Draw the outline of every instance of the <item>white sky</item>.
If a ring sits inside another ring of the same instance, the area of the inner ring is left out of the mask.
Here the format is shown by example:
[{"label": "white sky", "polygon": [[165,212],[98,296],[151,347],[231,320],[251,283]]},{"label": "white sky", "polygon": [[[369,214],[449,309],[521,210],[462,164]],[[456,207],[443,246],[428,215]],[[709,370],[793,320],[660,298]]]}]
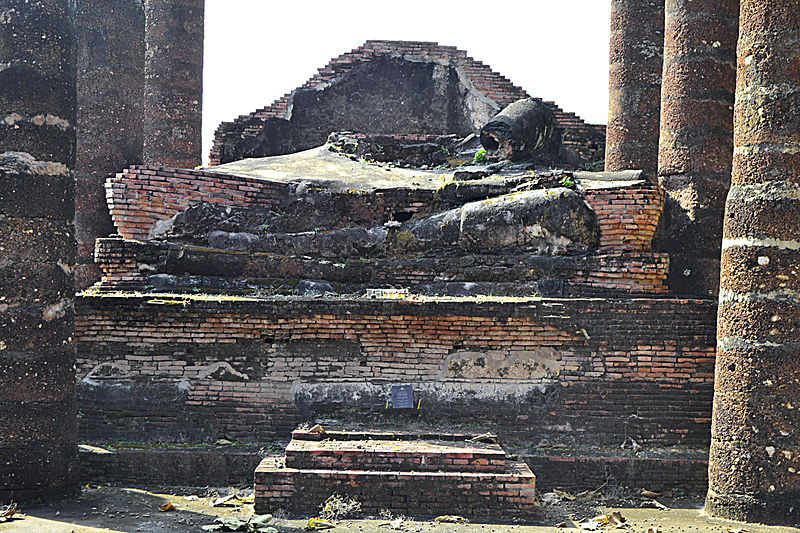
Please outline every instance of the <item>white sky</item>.
[{"label": "white sky", "polygon": [[607,120],[608,52],[610,0],[491,0],[477,1],[363,0],[298,0],[294,2],[263,0],[206,0],[203,123],[203,158],[207,160],[214,132],[219,123],[268,105],[281,96],[299,86],[332,58],[359,46],[369,39],[435,41],[443,45],[455,46],[488,65],[534,96],[554,101],[565,110],[574,112],[590,123],[604,124]]}]

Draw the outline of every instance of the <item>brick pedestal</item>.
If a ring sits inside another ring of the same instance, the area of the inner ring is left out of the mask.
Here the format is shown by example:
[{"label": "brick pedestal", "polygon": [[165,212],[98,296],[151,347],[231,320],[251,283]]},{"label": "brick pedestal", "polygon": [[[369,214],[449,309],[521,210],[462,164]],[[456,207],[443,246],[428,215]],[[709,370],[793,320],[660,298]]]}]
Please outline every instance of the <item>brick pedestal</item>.
[{"label": "brick pedestal", "polygon": [[508,460],[499,445],[470,442],[466,435],[437,435],[421,436],[372,433],[349,434],[345,432],[324,435],[324,441],[312,440],[320,435],[295,431],[285,457],[269,457],[263,460],[255,472],[255,510],[260,513],[281,509],[296,513],[316,512],[324,501],[333,493],[360,501],[364,514],[376,515],[383,509],[416,516],[451,514],[467,516],[529,516],[533,514],[535,477],[526,464]]}]

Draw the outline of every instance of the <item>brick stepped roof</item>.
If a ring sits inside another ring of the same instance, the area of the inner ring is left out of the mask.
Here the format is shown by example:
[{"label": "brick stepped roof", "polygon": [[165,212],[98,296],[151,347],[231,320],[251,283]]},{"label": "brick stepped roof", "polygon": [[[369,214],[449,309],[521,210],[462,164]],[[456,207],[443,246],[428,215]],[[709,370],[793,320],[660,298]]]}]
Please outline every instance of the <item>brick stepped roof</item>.
[{"label": "brick stepped roof", "polygon": [[[446,61],[464,70],[474,87],[496,103],[501,109],[513,102],[530,96],[525,90],[513,84],[509,79],[494,71],[487,65],[469,56],[467,52],[452,46],[442,46],[435,42],[410,41],[368,40],[365,44],[333,59],[299,88],[307,88],[314,87],[338,77],[358,66],[383,56],[401,57],[410,61]],[[254,119],[288,118],[293,91],[286,94],[269,105],[247,115],[242,115],[230,122],[221,123],[215,133],[215,140],[211,152],[212,163],[218,160],[220,137],[230,127],[250,122]],[[601,126],[588,124],[574,113],[566,112],[551,101],[544,101],[551,109],[559,126],[575,134],[600,132],[604,134],[605,126]],[[243,133],[257,134],[261,125],[252,124],[243,128]]]}]

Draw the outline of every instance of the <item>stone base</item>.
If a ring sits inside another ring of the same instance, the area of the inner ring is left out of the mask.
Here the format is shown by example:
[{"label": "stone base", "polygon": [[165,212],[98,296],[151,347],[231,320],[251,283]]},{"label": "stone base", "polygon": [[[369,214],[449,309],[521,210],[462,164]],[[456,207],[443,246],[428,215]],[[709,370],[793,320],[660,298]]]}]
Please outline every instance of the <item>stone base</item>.
[{"label": "stone base", "polygon": [[795,491],[790,493],[777,494],[773,493],[769,494],[767,498],[761,498],[749,495],[736,495],[718,494],[709,489],[705,505],[705,513],[710,515],[732,520],[747,522],[755,522],[774,525],[800,526],[800,492]]}]

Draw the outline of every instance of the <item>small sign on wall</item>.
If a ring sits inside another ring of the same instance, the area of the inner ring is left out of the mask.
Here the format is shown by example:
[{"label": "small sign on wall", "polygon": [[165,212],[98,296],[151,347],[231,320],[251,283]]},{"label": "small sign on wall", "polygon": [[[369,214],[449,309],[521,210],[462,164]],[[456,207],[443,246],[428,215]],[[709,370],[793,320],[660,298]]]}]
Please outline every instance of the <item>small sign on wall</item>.
[{"label": "small sign on wall", "polygon": [[421,398],[415,405],[414,394],[412,385],[408,384],[409,385],[391,385],[391,397],[387,402],[387,408],[398,409],[419,409],[421,405]]}]

